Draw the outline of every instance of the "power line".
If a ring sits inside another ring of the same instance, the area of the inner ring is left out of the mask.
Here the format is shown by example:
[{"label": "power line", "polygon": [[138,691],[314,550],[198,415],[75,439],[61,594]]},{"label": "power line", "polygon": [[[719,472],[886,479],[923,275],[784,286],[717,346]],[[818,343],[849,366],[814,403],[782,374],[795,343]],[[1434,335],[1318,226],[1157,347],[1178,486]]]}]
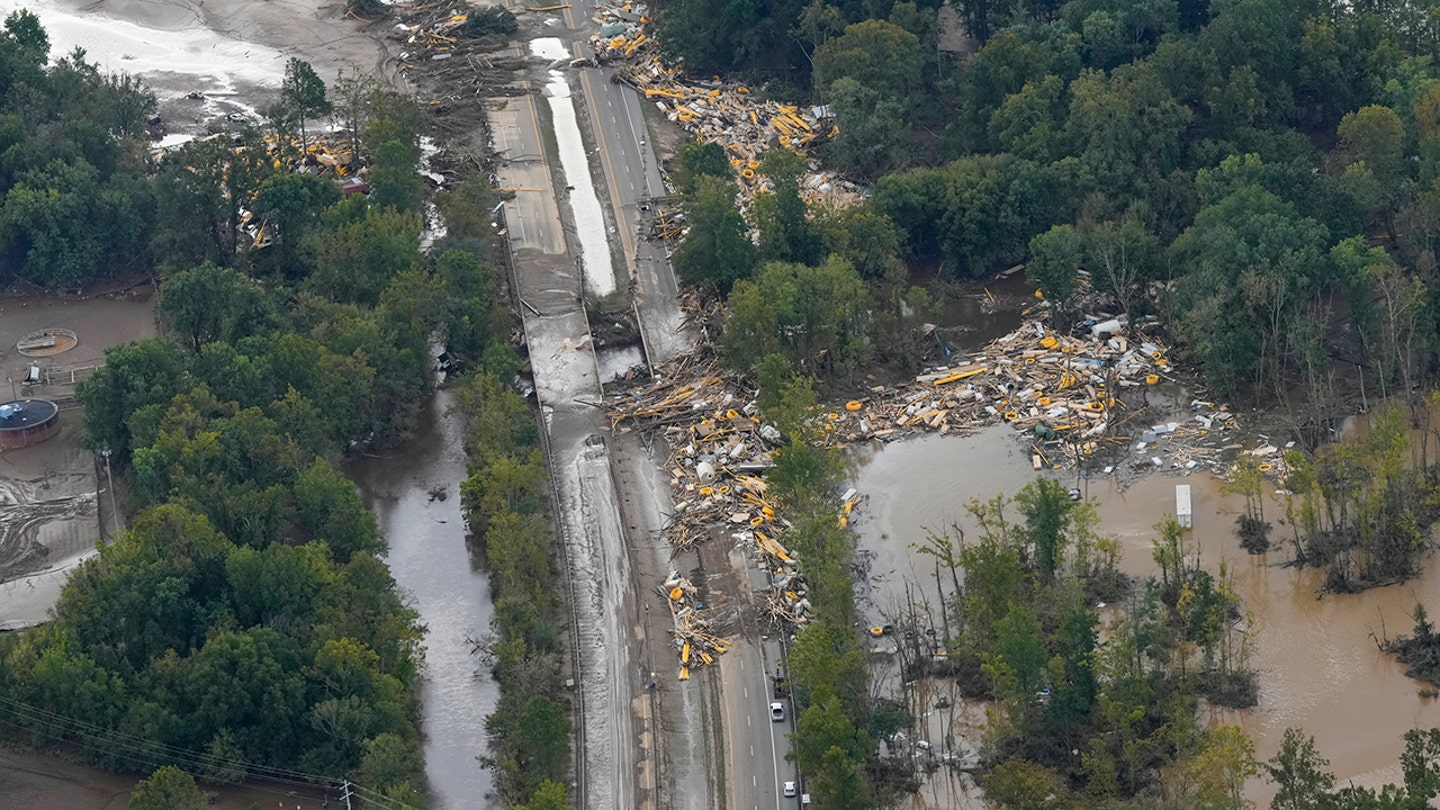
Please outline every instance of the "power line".
[{"label": "power line", "polygon": [[268,781],[305,787],[341,790],[348,788],[368,805],[376,806],[384,810],[414,810],[411,806],[352,781],[223,757],[168,744],[96,725],[0,695],[0,710],[24,721],[57,727],[50,730],[11,720],[12,725],[58,741],[73,742],[66,734],[87,738],[96,748],[149,769],[166,764],[182,765],[203,774],[238,769],[248,775]]},{"label": "power line", "polygon": [[[172,761],[149,759],[132,755],[121,757],[121,761],[136,766],[139,771],[152,771],[163,765],[172,765],[177,763]],[[10,721],[0,720],[23,730],[63,743],[72,743],[71,738],[55,732],[20,725]],[[277,796],[288,797],[294,795],[294,791],[284,792],[273,787],[269,787],[251,782],[246,784],[247,788],[253,790]],[[328,793],[329,787],[310,784],[306,784],[302,786],[313,788],[320,787]],[[207,779],[206,774],[200,773],[202,779]]]},{"label": "power line", "polygon": [[238,768],[265,778],[293,784],[326,784],[338,787],[339,779],[222,757],[179,747],[100,726],[0,696],[0,709],[7,709],[24,719],[57,725],[68,731],[130,750],[153,751],[155,755],[171,757],[180,760],[187,760],[197,765],[216,770]]}]

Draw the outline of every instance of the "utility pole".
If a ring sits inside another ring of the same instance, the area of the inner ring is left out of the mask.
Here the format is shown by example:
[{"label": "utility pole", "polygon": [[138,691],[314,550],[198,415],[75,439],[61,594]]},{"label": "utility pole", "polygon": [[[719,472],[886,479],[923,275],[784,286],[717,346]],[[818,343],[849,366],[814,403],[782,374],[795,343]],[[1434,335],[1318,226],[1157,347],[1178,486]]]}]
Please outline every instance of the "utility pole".
[{"label": "utility pole", "polygon": [[351,788],[351,783],[347,780],[342,781],[342,794],[341,799],[344,803],[345,810],[352,810],[351,799],[352,795]]}]

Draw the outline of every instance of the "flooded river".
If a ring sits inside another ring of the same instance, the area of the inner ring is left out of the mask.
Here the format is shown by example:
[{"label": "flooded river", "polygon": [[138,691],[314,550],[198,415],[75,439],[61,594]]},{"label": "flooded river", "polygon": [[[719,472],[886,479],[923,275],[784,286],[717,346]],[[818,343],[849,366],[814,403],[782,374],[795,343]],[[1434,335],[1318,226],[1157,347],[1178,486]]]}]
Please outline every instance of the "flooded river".
[{"label": "flooded river", "polygon": [[489,583],[478,558],[467,546],[458,487],[467,474],[463,445],[464,427],[460,416],[447,413],[452,396],[444,390],[437,392],[419,415],[413,439],[378,458],[364,459],[349,467],[368,505],[375,511],[391,550],[387,561],[401,589],[408,593],[426,628],[426,661],[422,685],[424,750],[432,807],[442,810],[487,806],[493,778],[476,758],[486,752],[484,721],[498,701],[498,687],[471,654],[471,640],[488,633],[492,611]]},{"label": "flooded river", "polygon": [[[1241,550],[1231,528],[1241,500],[1220,495],[1218,482],[1205,473],[1182,478],[1156,474],[1124,488],[1108,477],[1079,482],[1097,502],[1102,531],[1119,539],[1123,550],[1122,570],[1139,577],[1155,573],[1150,546],[1153,524],[1174,511],[1174,485],[1180,482],[1192,485],[1195,531],[1203,565],[1213,571],[1225,562],[1252,618],[1255,631],[1253,665],[1260,674],[1260,705],[1247,711],[1217,713],[1214,721],[1240,724],[1254,740],[1261,760],[1274,755],[1285,727],[1300,727],[1313,736],[1340,782],[1374,786],[1403,779],[1397,764],[1405,730],[1440,726],[1440,703],[1418,696],[1422,685],[1404,676],[1400,667],[1376,648],[1374,637],[1407,633],[1414,604],[1419,600],[1433,611],[1440,605],[1440,561],[1427,559],[1421,576],[1411,582],[1354,595],[1319,597],[1320,573],[1283,567],[1291,557],[1287,547],[1256,558]],[[929,530],[943,531],[956,522],[974,531],[963,505],[972,497],[987,499],[1001,492],[1011,495],[1037,475],[1009,427],[996,426],[967,437],[929,436],[894,443],[851,448],[850,475],[859,492],[870,497],[856,522],[862,551],[872,558],[872,579],[860,591],[868,619],[874,620],[901,604],[906,579],[934,598],[933,561],[909,550]],[[1273,498],[1266,506],[1266,519],[1275,524],[1271,540],[1285,540],[1284,506]],[[1274,793],[1273,785],[1255,778],[1247,785],[1247,797],[1265,806]]]}]

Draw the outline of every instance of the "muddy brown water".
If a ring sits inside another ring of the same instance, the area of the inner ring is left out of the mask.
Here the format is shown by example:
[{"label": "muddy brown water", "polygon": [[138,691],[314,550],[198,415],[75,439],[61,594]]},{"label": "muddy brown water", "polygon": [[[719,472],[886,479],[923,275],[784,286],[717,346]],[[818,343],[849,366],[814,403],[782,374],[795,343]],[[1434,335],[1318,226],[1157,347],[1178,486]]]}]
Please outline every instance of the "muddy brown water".
[{"label": "muddy brown water", "polygon": [[[1024,307],[1033,302],[1033,288],[1028,286],[1023,273],[1016,273],[1008,277],[993,279],[947,296],[939,302],[939,310],[935,315],[935,324],[942,328],[941,336],[945,346],[956,352],[973,351],[996,339],[1012,332],[1022,324]],[[931,350],[930,361],[943,363],[943,349],[937,355],[935,343],[926,346]]]},{"label": "muddy brown water", "polygon": [[[1174,512],[1174,485],[1191,484],[1195,524],[1193,535],[1204,567],[1215,572],[1223,562],[1249,612],[1254,632],[1252,664],[1260,674],[1260,705],[1245,711],[1212,711],[1209,722],[1238,724],[1250,735],[1262,760],[1274,755],[1285,727],[1300,727],[1313,736],[1340,782],[1374,786],[1402,780],[1398,764],[1406,729],[1440,726],[1440,704],[1417,694],[1423,685],[1404,676],[1402,668],[1376,648],[1375,637],[1409,632],[1409,615],[1418,599],[1433,610],[1440,602],[1440,561],[1426,559],[1420,576],[1412,581],[1353,595],[1320,595],[1321,572],[1284,566],[1292,558],[1287,546],[1258,557],[1244,553],[1233,534],[1233,521],[1241,506],[1240,498],[1221,495],[1219,482],[1207,474],[1178,477],[1156,474],[1127,486],[1099,475],[1080,484],[1097,503],[1102,531],[1119,539],[1123,552],[1121,569],[1137,577],[1156,573],[1151,551],[1152,525]],[[849,455],[852,484],[868,498],[855,522],[862,552],[871,558],[871,578],[860,591],[868,621],[878,620],[901,604],[907,579],[934,598],[933,560],[915,554],[909,544],[923,540],[927,529],[944,530],[956,522],[974,532],[963,505],[972,497],[986,499],[1002,492],[1010,496],[1037,475],[1011,429],[999,425],[966,437],[928,436],[893,443],[852,448]],[[1271,539],[1286,539],[1283,504],[1273,496],[1266,505],[1266,518],[1275,524]],[[1247,783],[1247,797],[1265,806],[1273,795],[1274,786],[1258,778]]]},{"label": "muddy brown water", "polygon": [[387,560],[395,579],[426,626],[426,659],[421,686],[423,745],[432,808],[470,808],[489,805],[494,777],[476,758],[486,753],[485,718],[499,701],[498,686],[472,654],[472,640],[488,634],[493,611],[488,577],[480,566],[479,552],[468,547],[458,488],[467,474],[462,417],[448,412],[452,395],[443,389],[434,395],[419,415],[412,439],[378,457],[353,462],[348,468],[369,507],[375,511],[390,548]]}]

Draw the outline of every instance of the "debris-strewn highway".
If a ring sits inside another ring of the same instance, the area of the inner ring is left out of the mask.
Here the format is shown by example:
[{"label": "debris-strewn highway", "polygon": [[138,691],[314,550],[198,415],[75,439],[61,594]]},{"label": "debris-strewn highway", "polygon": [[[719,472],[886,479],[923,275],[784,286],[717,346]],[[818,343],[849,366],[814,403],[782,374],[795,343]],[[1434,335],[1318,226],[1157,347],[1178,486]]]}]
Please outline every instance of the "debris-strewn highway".
[{"label": "debris-strewn highway", "polygon": [[574,609],[573,633],[576,654],[579,750],[577,765],[580,788],[577,803],[586,808],[635,807],[636,731],[630,709],[639,675],[631,663],[628,618],[634,616],[633,583],[603,434],[607,425],[603,413],[593,405],[601,396],[596,362],[581,295],[581,271],[573,255],[579,251],[565,233],[550,161],[546,159],[535,91],[512,99],[490,113],[491,134],[500,160],[499,184],[522,190],[504,204],[517,293],[523,302],[522,315],[547,441],[547,456],[558,508],[557,520],[566,557],[563,575]]},{"label": "debris-strewn highway", "polygon": [[[574,180],[556,177],[554,155],[547,159],[537,83],[532,93],[491,112],[492,137],[501,162],[499,185],[520,190],[505,206],[516,279],[546,431],[575,617],[579,713],[579,805],[586,808],[643,807],[776,809],[799,801],[782,795],[782,784],[795,778],[786,757],[793,716],[776,723],[770,716],[771,681],[781,650],[777,640],[762,641],[749,625],[720,665],[683,684],[674,682],[667,637],[638,612],[666,554],[659,528],[670,501],[667,483],[653,476],[625,473],[617,480],[600,404],[602,395],[581,297],[577,235],[566,231],[565,187]],[[654,200],[667,194],[638,93],[610,80],[611,70],[586,66],[566,74],[584,129],[598,193],[613,225],[610,247],[630,281],[648,360],[658,364],[694,346],[679,305],[678,285],[663,246],[642,239]],[[580,0],[560,13],[574,56],[587,56],[594,0]],[[733,570],[737,592],[751,593],[753,573],[737,558]],[[647,691],[649,667],[657,669],[654,688]],[[653,631],[645,647],[642,627]],[[559,25],[545,29],[566,37]]]}]

